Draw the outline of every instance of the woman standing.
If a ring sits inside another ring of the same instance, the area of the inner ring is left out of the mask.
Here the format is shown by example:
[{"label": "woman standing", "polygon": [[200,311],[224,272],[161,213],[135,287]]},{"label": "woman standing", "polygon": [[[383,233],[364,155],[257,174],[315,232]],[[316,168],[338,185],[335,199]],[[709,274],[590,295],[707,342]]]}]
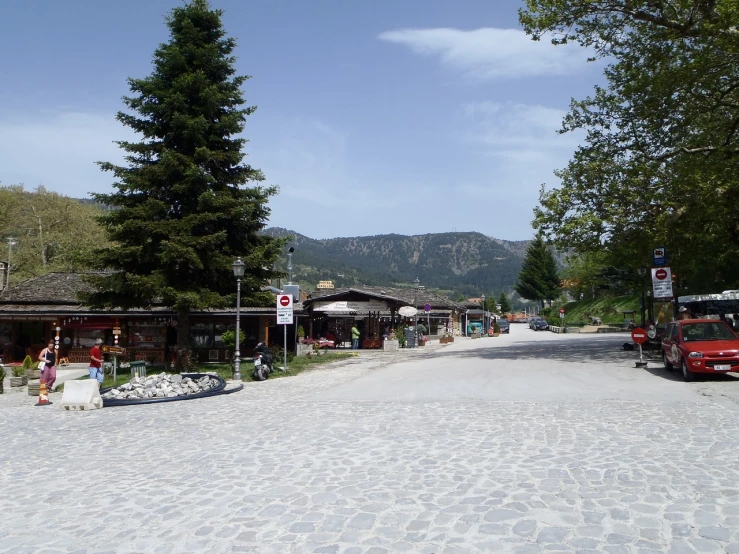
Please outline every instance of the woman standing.
[{"label": "woman standing", "polygon": [[47,388],[50,392],[56,379],[56,365],[55,367],[56,355],[54,349],[54,341],[50,340],[46,348],[41,351],[39,355],[38,361],[46,362],[40,378],[46,383]]}]

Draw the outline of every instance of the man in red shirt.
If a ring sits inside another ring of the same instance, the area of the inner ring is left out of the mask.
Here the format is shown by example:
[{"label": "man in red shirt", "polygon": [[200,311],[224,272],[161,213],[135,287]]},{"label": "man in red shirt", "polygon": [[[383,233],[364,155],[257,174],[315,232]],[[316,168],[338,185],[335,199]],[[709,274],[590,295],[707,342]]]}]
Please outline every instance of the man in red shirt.
[{"label": "man in red shirt", "polygon": [[103,341],[99,338],[95,340],[95,344],[90,351],[90,360],[89,373],[90,379],[97,379],[99,388],[102,386],[103,380],[102,359],[102,355],[100,347]]}]

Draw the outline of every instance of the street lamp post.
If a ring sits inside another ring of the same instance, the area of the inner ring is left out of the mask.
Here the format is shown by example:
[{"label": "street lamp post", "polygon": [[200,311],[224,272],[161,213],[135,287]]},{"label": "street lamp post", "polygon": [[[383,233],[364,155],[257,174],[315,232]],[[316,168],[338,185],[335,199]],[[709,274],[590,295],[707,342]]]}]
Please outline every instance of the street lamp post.
[{"label": "street lamp post", "polygon": [[416,341],[415,347],[419,346],[418,345],[418,341],[417,318],[417,293],[419,289],[420,280],[416,277],[414,281],[414,309],[416,309],[416,313],[414,315],[414,329],[415,343]]},{"label": "street lamp post", "polygon": [[12,237],[7,238],[8,246],[8,265],[6,275],[6,287],[9,287],[10,283],[10,275],[11,269],[12,247],[18,242]]},{"label": "street lamp post", "polygon": [[485,322],[486,317],[485,304],[485,295],[483,294],[481,298],[482,310],[482,326],[481,335],[486,334],[487,334],[487,328]]},{"label": "street lamp post", "polygon": [[240,371],[240,301],[241,279],[244,275],[245,269],[245,265],[240,256],[232,265],[233,273],[237,280],[237,301],[235,350],[235,359],[233,380],[238,382],[242,379]]}]

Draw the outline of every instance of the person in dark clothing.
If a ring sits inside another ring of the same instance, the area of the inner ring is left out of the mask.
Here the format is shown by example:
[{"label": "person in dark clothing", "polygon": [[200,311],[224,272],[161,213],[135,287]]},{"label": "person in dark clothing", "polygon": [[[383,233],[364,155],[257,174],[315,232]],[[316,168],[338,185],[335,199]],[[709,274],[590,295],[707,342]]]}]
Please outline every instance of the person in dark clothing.
[{"label": "person in dark clothing", "polygon": [[54,341],[50,340],[46,348],[41,351],[39,355],[38,361],[43,361],[45,364],[41,374],[41,378],[46,384],[50,392],[56,379],[56,353],[54,349]]}]

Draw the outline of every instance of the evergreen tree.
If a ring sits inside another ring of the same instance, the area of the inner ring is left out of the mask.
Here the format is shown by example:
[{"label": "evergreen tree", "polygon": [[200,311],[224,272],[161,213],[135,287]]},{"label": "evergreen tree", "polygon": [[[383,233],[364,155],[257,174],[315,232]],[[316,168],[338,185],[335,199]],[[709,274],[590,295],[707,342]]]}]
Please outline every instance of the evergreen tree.
[{"label": "evergreen tree", "polygon": [[[529,246],[521,269],[515,289],[524,299],[535,301],[540,301],[543,308],[545,300],[549,300],[553,294],[551,269],[549,258],[551,254],[539,233]],[[554,267],[556,273],[556,261]]]},{"label": "evergreen tree", "polygon": [[557,263],[551,249],[545,245],[543,253],[543,278],[545,287],[544,292],[544,298],[552,305],[553,301],[558,298],[561,292],[561,281],[558,272]]},{"label": "evergreen tree", "polygon": [[158,303],[174,308],[178,315],[178,348],[182,352],[189,348],[189,311],[232,305],[236,286],[230,265],[240,255],[247,267],[241,285],[245,301],[264,302],[268,299],[259,292],[261,285],[276,274],[272,268],[284,241],[260,235],[269,214],[268,198],[277,192],[274,187],[247,186],[265,180],[260,171],[243,162],[245,140],[238,137],[245,127],[245,118],[257,108],[245,107],[241,87],[249,77],[235,75],[235,39],[227,37],[222,26],[220,10],[212,10],[206,0],[193,0],[171,11],[166,20],[170,33],[169,41],[159,46],[154,53],[154,70],[147,78],[127,80],[133,95],[122,100],[132,113],[118,112],[117,119],[144,137],[140,142],[118,142],[126,154],[126,167],[100,161],[101,169],[112,172],[117,180],[112,194],[93,194],[97,201],[113,208],[99,219],[114,245],[97,251],[96,267],[112,271],[90,278],[97,291],[85,298],[95,307],[145,307]]},{"label": "evergreen tree", "polygon": [[512,308],[508,298],[503,291],[501,293],[498,302],[501,307],[500,309],[503,314],[512,312]]},{"label": "evergreen tree", "polygon": [[495,299],[494,291],[490,291],[489,295],[486,295],[485,300],[485,310],[493,313],[497,313],[497,303]]}]

